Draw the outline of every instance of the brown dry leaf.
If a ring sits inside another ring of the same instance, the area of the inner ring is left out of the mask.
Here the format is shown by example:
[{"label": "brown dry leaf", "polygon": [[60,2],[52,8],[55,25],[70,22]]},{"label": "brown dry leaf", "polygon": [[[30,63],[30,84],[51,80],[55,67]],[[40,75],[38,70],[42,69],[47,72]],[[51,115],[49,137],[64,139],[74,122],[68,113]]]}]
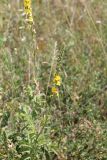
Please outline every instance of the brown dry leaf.
[{"label": "brown dry leaf", "polygon": [[46,41],[43,37],[39,37],[41,38],[38,38],[37,43],[37,48],[39,51],[43,51],[46,50]]}]

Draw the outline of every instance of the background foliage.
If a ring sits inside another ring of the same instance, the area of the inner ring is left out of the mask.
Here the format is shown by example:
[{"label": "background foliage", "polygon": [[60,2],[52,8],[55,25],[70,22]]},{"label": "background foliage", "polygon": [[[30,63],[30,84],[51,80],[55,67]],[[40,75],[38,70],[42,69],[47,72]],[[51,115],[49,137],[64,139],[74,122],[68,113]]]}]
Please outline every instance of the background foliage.
[{"label": "background foliage", "polygon": [[[64,0],[63,2],[60,0],[33,0],[32,4],[34,23],[33,27],[29,30],[27,26],[23,9],[23,1],[0,0],[0,5],[0,86],[0,160],[107,160],[107,52],[107,7],[106,0]],[[62,82],[59,91],[59,96],[55,95],[52,95],[51,90],[53,83],[53,77],[56,72],[61,76]]]}]

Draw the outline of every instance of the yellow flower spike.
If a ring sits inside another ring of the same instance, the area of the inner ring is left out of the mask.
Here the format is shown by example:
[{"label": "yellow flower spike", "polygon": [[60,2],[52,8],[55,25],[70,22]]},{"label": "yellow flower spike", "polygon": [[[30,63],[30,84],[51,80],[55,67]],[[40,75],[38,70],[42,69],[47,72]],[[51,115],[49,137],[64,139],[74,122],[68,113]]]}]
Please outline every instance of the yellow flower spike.
[{"label": "yellow flower spike", "polygon": [[33,24],[33,20],[32,11],[31,4],[31,0],[24,0],[24,11],[26,15],[27,19],[27,23],[28,22],[31,24]]}]

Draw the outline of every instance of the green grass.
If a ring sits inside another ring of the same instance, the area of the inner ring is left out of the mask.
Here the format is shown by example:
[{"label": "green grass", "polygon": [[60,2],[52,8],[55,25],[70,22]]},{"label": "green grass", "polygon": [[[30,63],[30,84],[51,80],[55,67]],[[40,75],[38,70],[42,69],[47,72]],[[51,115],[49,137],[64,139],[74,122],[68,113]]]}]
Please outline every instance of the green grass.
[{"label": "green grass", "polygon": [[[106,44],[107,38],[107,14],[106,0],[95,0],[91,1],[79,0],[77,2],[72,0],[65,0],[63,4],[60,0],[51,1],[53,0],[43,1],[33,0],[32,11],[33,9],[34,25],[29,31],[28,29],[23,12],[23,2],[17,3],[12,1],[8,2],[5,0],[0,2],[0,85],[0,160],[107,160],[107,54],[106,56],[107,48]],[[52,95],[51,89],[53,86],[53,78],[55,73],[57,73],[61,76],[62,82],[59,88],[59,96],[55,95]]]}]

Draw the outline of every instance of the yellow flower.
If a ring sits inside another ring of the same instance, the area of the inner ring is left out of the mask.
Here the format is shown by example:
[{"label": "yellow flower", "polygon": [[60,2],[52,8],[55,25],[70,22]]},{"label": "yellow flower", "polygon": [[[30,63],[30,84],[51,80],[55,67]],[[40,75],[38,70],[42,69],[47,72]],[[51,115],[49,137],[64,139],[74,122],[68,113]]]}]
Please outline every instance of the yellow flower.
[{"label": "yellow flower", "polygon": [[25,14],[27,14],[27,15],[32,13],[31,4],[31,0],[24,0],[24,6]]},{"label": "yellow flower", "polygon": [[32,9],[31,6],[31,0],[24,0],[24,9],[27,19],[27,20],[29,23],[33,23]]},{"label": "yellow flower", "polygon": [[55,75],[54,79],[53,80],[54,83],[59,86],[61,85],[61,77],[59,75]]},{"label": "yellow flower", "polygon": [[53,79],[54,83],[56,81],[60,81],[61,79],[61,77],[59,75],[55,75],[54,80]]},{"label": "yellow flower", "polygon": [[58,95],[59,95],[59,92],[57,88],[56,87],[52,87],[52,93]]},{"label": "yellow flower", "polygon": [[61,85],[61,81],[56,81],[56,85],[59,86]]}]

